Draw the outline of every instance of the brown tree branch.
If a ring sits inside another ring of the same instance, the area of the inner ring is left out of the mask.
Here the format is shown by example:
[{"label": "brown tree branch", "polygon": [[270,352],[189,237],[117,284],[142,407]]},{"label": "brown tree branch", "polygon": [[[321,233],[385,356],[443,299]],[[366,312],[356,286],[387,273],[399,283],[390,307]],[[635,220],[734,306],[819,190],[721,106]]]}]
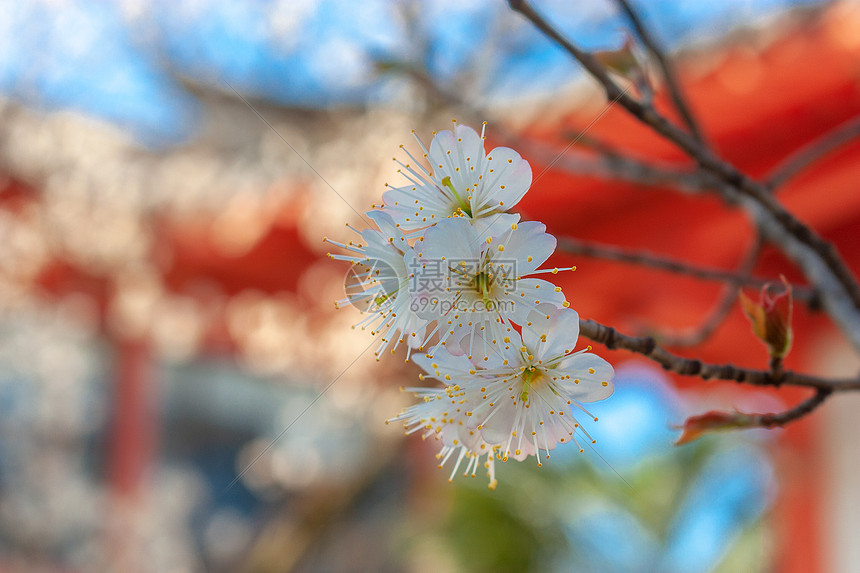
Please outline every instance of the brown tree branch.
[{"label": "brown tree branch", "polygon": [[592,320],[580,319],[580,334],[585,337],[610,349],[622,349],[642,355],[659,364],[665,369],[674,373],[686,376],[696,376],[706,380],[712,379],[732,381],[757,386],[767,386],[778,387],[784,385],[802,386],[831,391],[843,391],[860,390],[860,377],[847,379],[829,379],[791,371],[784,371],[777,377],[768,370],[746,369],[729,364],[719,365],[706,363],[698,359],[685,358],[669,352],[657,344],[656,340],[649,336],[634,337],[622,334],[615,329]]},{"label": "brown tree branch", "polygon": [[683,95],[672,64],[665,52],[658,44],[656,40],[627,0],[615,0],[618,5],[630,21],[643,44],[656,60],[662,71],[671,99],[681,118],[694,138],[700,143],[704,143],[704,137]]},{"label": "brown tree branch", "polygon": [[767,186],[771,189],[776,189],[782,186],[801,171],[807,168],[823,157],[844,144],[860,136],[860,115],[850,119],[793,152],[780,162],[771,172],[767,179]]},{"label": "brown tree branch", "polygon": [[758,427],[767,428],[780,427],[785,425],[809,414],[818,407],[831,395],[833,390],[829,388],[819,387],[813,396],[794,407],[786,411],[780,413],[766,414],[757,414],[752,416],[751,427]]},{"label": "brown tree branch", "polygon": [[649,186],[670,186],[682,191],[697,192],[712,189],[708,179],[693,171],[657,166],[642,160],[635,159],[616,152],[608,152],[596,149],[593,157],[573,156],[563,151],[561,152],[542,143],[502,133],[502,142],[519,150],[526,156],[535,159],[539,162],[579,175],[596,176],[612,180],[619,180]]},{"label": "brown tree branch", "polygon": [[[668,257],[657,255],[644,251],[635,251],[624,248],[584,241],[570,237],[558,237],[558,248],[567,253],[631,264],[644,266],[658,270],[685,275],[702,280],[724,282],[735,288],[739,286],[750,286],[758,288],[775,279],[766,279],[747,276],[743,273],[708,267],[694,265]],[[813,309],[820,309],[820,300],[816,290],[801,285],[792,285],[793,295],[796,300],[803,302]]]},{"label": "brown tree branch", "polygon": [[[509,0],[510,6],[528,19],[542,32],[570,53],[601,84],[608,99],[617,102],[631,114],[678,147],[705,169],[751,200],[770,215],[790,234],[806,246],[826,264],[822,269],[832,274],[842,292],[834,293],[837,299],[843,293],[850,300],[855,316],[860,310],[860,286],[834,247],[797,219],[774,198],[766,186],[752,179],[699,144],[695,139],[660,115],[653,106],[642,103],[626,93],[613,81],[605,67],[591,54],[580,49],[565,38],[542,18],[525,0]],[[831,316],[838,316],[837,302],[832,302]]]}]

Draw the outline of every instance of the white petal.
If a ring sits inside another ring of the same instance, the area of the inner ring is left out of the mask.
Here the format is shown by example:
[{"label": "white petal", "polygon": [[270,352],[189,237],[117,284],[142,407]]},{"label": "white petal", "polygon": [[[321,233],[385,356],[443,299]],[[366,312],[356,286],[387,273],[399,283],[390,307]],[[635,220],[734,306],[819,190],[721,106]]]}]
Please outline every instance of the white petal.
[{"label": "white petal", "polygon": [[489,216],[470,219],[471,225],[475,228],[477,235],[485,240],[488,237],[495,237],[502,235],[510,229],[511,225],[519,223],[521,217],[519,214],[511,213],[498,213]]},{"label": "white petal", "polygon": [[[445,384],[454,384],[460,381],[469,381],[472,377],[469,371],[474,369],[473,364],[464,356],[454,356],[442,348],[435,353],[432,359],[427,357],[426,354],[416,354],[411,359],[417,364],[431,377],[435,377]],[[453,380],[447,380],[444,378],[447,373]]]},{"label": "white petal", "polygon": [[435,184],[430,183],[421,186],[407,185],[403,187],[390,187],[382,196],[385,207],[385,212],[389,214],[395,222],[407,231],[424,228],[451,215],[455,208],[451,202],[446,200]]},{"label": "white petal", "polygon": [[518,203],[529,189],[532,181],[532,171],[527,161],[523,160],[517,152],[512,149],[504,147],[499,147],[494,149],[489,153],[482,173],[481,188],[478,196],[473,195],[473,204],[475,209],[493,209],[499,211],[506,211]]},{"label": "white petal", "polygon": [[[608,362],[592,353],[580,353],[564,359],[555,370],[558,374],[560,383],[571,397],[581,402],[592,402],[602,400],[610,396],[614,390],[612,381],[614,377],[614,370]],[[564,375],[569,375],[570,379],[560,380]]]},{"label": "white petal", "polygon": [[460,124],[456,129],[456,134],[450,131],[442,131],[437,133],[431,142],[428,158],[436,180],[440,182],[446,176],[451,177],[451,183],[464,201],[473,191],[473,186],[478,180],[480,166],[484,158],[483,142],[478,134],[470,127]]},{"label": "white petal", "polygon": [[439,222],[424,233],[424,240],[416,245],[416,249],[422,253],[422,259],[440,261],[445,260],[447,264],[457,264],[461,261],[465,261],[475,263],[479,256],[482,241],[467,219],[463,217],[453,217]]},{"label": "white petal", "polygon": [[507,290],[507,294],[499,297],[499,307],[511,321],[521,325],[526,325],[529,320],[529,314],[535,311],[538,306],[543,309],[550,305],[554,307],[560,306],[564,299],[563,293],[555,291],[555,285],[541,279],[518,279],[513,288]]},{"label": "white petal", "polygon": [[458,436],[463,445],[473,452],[480,455],[487,453],[492,449],[489,444],[486,444],[480,432],[464,424],[457,426],[458,430]]},{"label": "white petal", "polygon": [[410,323],[405,336],[408,344],[411,349],[416,349],[422,346],[426,336],[427,326],[427,320],[421,318],[416,315],[416,318]]},{"label": "white petal", "polygon": [[492,410],[493,414],[486,422],[479,420],[477,422],[482,425],[481,433],[485,441],[489,443],[505,444],[513,431],[517,410],[510,399],[506,398],[502,398],[499,403],[495,403]]},{"label": "white petal", "polygon": [[505,250],[498,252],[495,258],[499,260],[515,261],[517,276],[525,276],[531,273],[544,263],[555,250],[557,243],[556,238],[545,232],[546,227],[541,223],[529,221],[518,224],[517,229],[498,237],[497,244],[503,246]]},{"label": "white petal", "polygon": [[392,217],[383,211],[379,210],[372,210],[365,213],[376,225],[384,236],[393,240],[397,240],[398,236],[402,236],[402,232],[397,227]]},{"label": "white petal", "polygon": [[[482,329],[480,325],[476,327],[465,327],[458,329],[449,342],[449,346],[457,345],[459,352],[472,356],[475,363],[486,369],[500,369],[505,368],[513,371],[520,366],[521,358],[519,350],[522,344],[519,334],[514,330],[508,331],[505,327],[502,332],[486,327]],[[507,337],[509,342],[504,341]]]},{"label": "white petal", "polygon": [[[579,317],[577,312],[569,308],[562,308],[549,311],[550,319],[546,321],[545,316],[536,312],[528,317],[533,324],[535,328],[523,328],[523,334],[524,344],[533,352],[537,358],[542,360],[546,363],[553,359],[566,355],[573,351],[576,345],[579,334]],[[541,335],[546,335],[546,341],[541,340]]]}]

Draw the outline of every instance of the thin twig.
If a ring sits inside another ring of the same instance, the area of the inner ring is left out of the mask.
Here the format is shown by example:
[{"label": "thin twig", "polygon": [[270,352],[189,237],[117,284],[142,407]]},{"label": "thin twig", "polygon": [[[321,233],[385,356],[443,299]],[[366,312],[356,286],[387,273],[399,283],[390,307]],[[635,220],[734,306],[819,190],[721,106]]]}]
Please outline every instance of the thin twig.
[{"label": "thin twig", "polygon": [[[524,155],[546,165],[579,175],[595,176],[615,180],[621,180],[648,186],[671,186],[682,191],[697,192],[714,189],[714,180],[688,168],[681,169],[667,165],[663,166],[630,157],[589,136],[583,136],[581,131],[571,136],[571,140],[578,138],[590,152],[585,158],[582,154],[560,153],[557,148],[537,140],[524,137],[500,125],[493,128],[493,138],[503,144],[516,149]],[[386,67],[408,75],[425,91],[437,100],[457,107],[477,121],[483,121],[491,115],[487,110],[477,107],[454,92],[443,88],[423,70],[407,63],[386,62]]]},{"label": "thin twig", "polygon": [[678,333],[665,332],[656,334],[656,338],[664,345],[670,347],[690,347],[699,345],[707,340],[725,320],[735,305],[737,298],[737,287],[727,285],[723,289],[719,299],[706,319],[697,327],[686,332]]},{"label": "thin twig", "polygon": [[570,53],[601,84],[608,99],[617,102],[631,114],[668,140],[672,142],[701,166],[753,201],[772,216],[788,232],[804,244],[826,263],[826,268],[836,278],[841,290],[851,301],[855,315],[860,311],[860,286],[834,247],[807,226],[798,220],[775,199],[766,186],[754,180],[701,145],[692,137],[662,116],[650,105],[644,104],[624,92],[610,76],[605,67],[591,54],[571,43],[550,25],[524,0],[508,0],[511,7],[525,16],[541,31]]},{"label": "thin twig", "polygon": [[[702,280],[724,282],[735,288],[742,286],[760,287],[774,279],[752,277],[741,273],[720,269],[695,265],[664,256],[654,254],[644,251],[635,251],[624,248],[584,241],[569,237],[558,237],[558,248],[566,253],[649,267],[654,269],[688,276]],[[808,287],[800,285],[792,285],[793,295],[797,301],[801,301],[813,308],[820,306],[817,292]]]},{"label": "thin twig", "polygon": [[659,45],[654,37],[627,0],[615,0],[630,21],[643,44],[657,61],[660,67],[674,105],[693,137],[699,142],[704,144],[704,137],[683,95],[673,66],[665,52]]},{"label": "thin twig", "polygon": [[708,433],[719,431],[759,428],[768,428],[780,427],[806,416],[822,404],[832,393],[832,389],[819,386],[813,396],[784,412],[764,414],[756,413],[746,413],[738,411],[730,412],[712,411],[690,417],[677,429],[683,429],[683,433],[676,442],[676,445],[682,445],[693,441]]},{"label": "thin twig", "polygon": [[596,176],[606,179],[624,181],[647,186],[670,186],[676,189],[693,193],[713,189],[708,179],[693,171],[659,166],[615,152],[606,152],[595,149],[591,157],[585,157],[581,154],[572,155],[568,152],[560,155],[555,149],[540,142],[507,134],[502,134],[501,142],[522,151],[523,155],[545,164],[553,162],[552,166],[577,175]]},{"label": "thin twig", "polygon": [[771,356],[769,363],[770,371],[772,376],[776,379],[780,379],[784,371],[784,362],[782,356]]},{"label": "thin twig", "polygon": [[584,241],[569,237],[558,237],[558,248],[567,253],[643,266],[668,272],[680,274],[703,280],[725,282],[733,285],[762,286],[767,280],[758,278],[745,277],[735,272],[721,269],[698,266],[660,255],[656,255],[646,251],[637,251],[620,247]]},{"label": "thin twig", "polygon": [[669,352],[657,344],[656,340],[649,336],[634,337],[622,334],[615,329],[592,320],[580,319],[580,334],[585,337],[610,349],[623,349],[642,355],[659,364],[666,370],[685,376],[696,376],[705,380],[713,379],[733,381],[756,386],[772,386],[791,385],[818,388],[833,391],[860,390],[860,378],[842,379],[829,379],[791,371],[785,371],[777,378],[768,370],[747,369],[729,364],[719,365],[706,363],[698,359],[685,358]]},{"label": "thin twig", "polygon": [[772,414],[759,414],[754,416],[751,426],[767,428],[780,427],[805,416],[809,414],[818,407],[831,395],[833,390],[829,388],[818,387],[814,395],[796,406],[784,412]]},{"label": "thin twig", "polygon": [[[709,338],[724,321],[735,305],[738,297],[737,286],[728,283],[723,288],[720,298],[707,319],[697,328],[691,332],[682,334],[661,334],[657,335],[658,340],[664,345],[671,347],[686,347],[699,345]],[[761,250],[762,244],[761,237],[757,235],[755,240],[741,264],[738,270],[739,277],[749,279]]]},{"label": "thin twig", "polygon": [[860,136],[860,116],[855,116],[800,148],[783,159],[771,172],[767,179],[767,186],[771,189],[776,189],[782,186],[801,171],[807,168],[827,154],[848,142]]}]

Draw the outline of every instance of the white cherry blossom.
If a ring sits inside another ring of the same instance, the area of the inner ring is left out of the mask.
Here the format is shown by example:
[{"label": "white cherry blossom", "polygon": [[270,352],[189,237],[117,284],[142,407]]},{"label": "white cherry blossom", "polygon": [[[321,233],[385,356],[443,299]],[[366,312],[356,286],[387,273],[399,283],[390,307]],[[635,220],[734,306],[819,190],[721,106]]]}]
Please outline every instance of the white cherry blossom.
[{"label": "white cherry blossom", "polygon": [[[410,161],[406,163],[394,158],[401,167],[398,171],[406,177],[407,183],[398,187],[390,187],[383,195],[384,208],[405,231],[411,232],[425,228],[449,217],[463,217],[478,224],[485,218],[506,212],[520,201],[531,185],[532,173],[529,164],[515,151],[506,147],[498,147],[486,154],[484,147],[486,121],[480,135],[467,125],[457,125],[455,120],[453,131],[435,132],[428,151],[419,137],[415,136],[422,151],[427,167],[402,146]],[[517,220],[506,220],[506,226]]]},{"label": "white cherry blossom", "polygon": [[504,461],[510,456],[520,461],[531,455],[538,457],[541,451],[546,455],[559,444],[573,442],[578,444],[577,433],[593,441],[574,416],[573,407],[592,417],[581,404],[602,400],[612,395],[614,371],[609,363],[590,352],[590,347],[577,351],[573,351],[579,332],[578,313],[569,309],[549,309],[545,315],[534,311],[524,326],[522,337],[514,331],[486,364],[450,359],[441,352],[431,359],[419,354],[412,358],[432,376],[456,388],[465,400],[467,427],[479,431],[484,442],[501,445],[499,454]]},{"label": "white cherry blossom", "polygon": [[363,242],[340,243],[325,237],[325,241],[352,253],[347,255],[328,253],[329,258],[353,263],[345,282],[346,297],[335,303],[339,307],[350,303],[368,316],[354,326],[371,329],[372,334],[381,336],[381,342],[375,353],[377,357],[393,342],[392,354],[401,343],[407,342],[407,360],[411,349],[418,347],[425,338],[427,320],[418,316],[411,308],[407,262],[413,260],[415,255],[405,236],[386,212],[376,210],[366,213],[376,224],[378,229],[353,230],[361,236]]},{"label": "white cherry blossom", "polygon": [[323,239],[347,252],[328,256],[352,263],[346,282],[346,297],[335,304],[351,304],[367,315],[356,325],[381,337],[376,355],[405,343],[408,355],[426,374],[421,379],[436,378],[444,387],[410,388],[421,400],[387,422],[403,421],[407,434],[416,433],[440,441],[439,468],[451,464],[450,480],[461,470],[474,477],[481,463],[487,470],[491,489],[496,487],[495,462],[535,456],[538,463],[560,444],[592,439],[573,415],[576,409],[590,415],[582,404],[607,398],[613,391],[614,368],[588,348],[573,351],[579,334],[579,320],[558,286],[537,276],[576,268],[541,268],[556,249],[556,240],[541,222],[521,221],[518,214],[509,212],[522,198],[532,183],[531,167],[513,150],[499,146],[486,154],[483,133],[455,123],[454,130],[435,133],[428,150],[416,136],[423,155],[420,161],[407,151],[408,163],[397,160],[408,183],[385,191],[381,208],[367,213],[378,228],[360,231],[350,227],[361,239],[344,243]]},{"label": "white cherry blossom", "polygon": [[[474,477],[482,459],[489,478],[489,489],[495,489],[497,482],[495,475],[495,459],[499,447],[488,443],[483,440],[479,431],[469,425],[465,394],[460,387],[454,386],[443,388],[403,388],[414,393],[421,400],[416,404],[407,408],[399,415],[385,422],[403,421],[406,434],[421,432],[423,439],[432,438],[441,442],[441,449],[437,455],[439,469],[443,468],[449,460],[453,460],[453,467],[448,481],[452,481],[458,470],[464,466],[464,476]],[[462,357],[455,357],[448,355],[447,359],[452,363],[467,360]]]},{"label": "white cherry blossom", "polygon": [[416,243],[416,257],[421,266],[414,271],[412,291],[412,307],[419,316],[437,322],[428,337],[436,335],[438,340],[428,354],[432,356],[439,347],[447,344],[450,337],[467,339],[464,350],[470,357],[486,358],[493,350],[489,347],[501,344],[513,331],[512,323],[523,324],[529,313],[544,304],[561,307],[568,304],[560,288],[547,281],[529,276],[544,273],[558,273],[558,268],[538,270],[557,246],[555,238],[545,232],[545,225],[535,222],[515,223],[494,233],[480,234],[478,229],[462,218],[451,218],[440,222],[426,231],[421,242]]}]

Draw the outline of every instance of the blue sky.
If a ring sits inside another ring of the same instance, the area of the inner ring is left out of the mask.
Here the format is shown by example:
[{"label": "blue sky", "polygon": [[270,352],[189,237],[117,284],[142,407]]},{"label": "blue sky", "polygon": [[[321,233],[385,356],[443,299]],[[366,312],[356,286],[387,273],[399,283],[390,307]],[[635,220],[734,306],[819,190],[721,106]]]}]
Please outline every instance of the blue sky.
[{"label": "blue sky", "polygon": [[[119,5],[93,0],[63,2],[0,0],[0,93],[40,109],[74,109],[118,124],[143,143],[154,145],[179,143],[192,135],[199,111],[193,96],[182,87],[181,78],[227,90],[226,82],[247,95],[290,106],[383,105],[392,98],[391,78],[375,72],[380,61],[420,64],[443,83],[465,74],[485,93],[516,99],[520,95],[548,94],[580,73],[568,57],[529,26],[502,1],[430,0],[415,2],[411,18],[396,0],[273,0],[253,2],[234,0],[179,0],[138,5],[123,12]],[[760,22],[792,5],[820,3],[816,0],[729,0],[717,2],[654,0],[634,2],[665,44],[672,48],[715,40],[737,25]],[[562,30],[588,49],[610,49],[620,44],[624,23],[610,0],[590,0],[573,3],[560,0],[537,0],[534,5]]]}]

